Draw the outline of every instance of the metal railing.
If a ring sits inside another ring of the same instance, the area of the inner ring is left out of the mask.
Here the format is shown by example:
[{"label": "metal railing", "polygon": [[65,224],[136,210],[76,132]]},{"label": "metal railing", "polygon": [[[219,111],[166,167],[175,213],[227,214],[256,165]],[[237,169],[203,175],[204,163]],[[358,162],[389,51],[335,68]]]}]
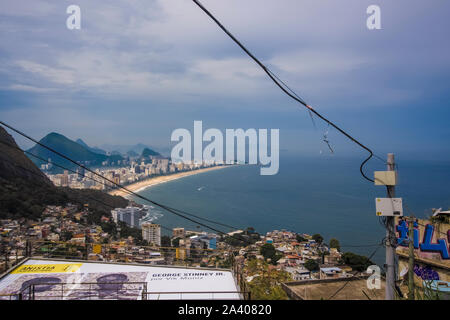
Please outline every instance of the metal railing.
[{"label": "metal railing", "polygon": [[[142,292],[142,297],[146,296],[146,300],[159,300],[163,299],[171,300],[196,299],[213,300],[216,298],[222,300],[234,300],[239,299],[250,300],[251,297],[250,292],[244,291],[192,291],[190,292],[187,291],[183,292]],[[170,295],[174,297],[166,297]]]},{"label": "metal railing", "polygon": [[96,282],[72,283],[45,283],[31,284],[21,290],[17,293],[0,295],[0,300],[8,299],[9,300],[140,300],[167,300],[197,299],[212,300],[216,299],[225,300],[240,300],[238,299],[250,300],[251,296],[249,291],[193,291],[177,292],[179,291],[151,292],[147,291],[147,282],[108,282],[100,283]]},{"label": "metal railing", "polygon": [[[161,253],[160,257],[165,259],[164,264],[176,266],[178,262],[181,266],[185,264],[183,259],[177,259],[177,248],[173,247],[166,247],[123,245],[121,250],[117,250],[117,244],[96,244],[88,243],[78,244],[65,242],[61,242],[37,240],[28,240],[26,246],[27,247],[22,249],[23,258],[12,261],[5,260],[5,267],[3,271],[7,271],[6,266],[10,268],[19,263],[28,257],[38,258],[40,255],[44,258],[74,259],[81,260],[90,260],[90,254],[95,253],[103,255],[102,261],[109,262],[130,262],[143,263],[135,258],[144,255],[149,259],[149,251]],[[98,289],[98,283],[41,283],[39,284],[32,284],[22,289],[17,293],[0,295],[0,299],[21,300],[29,300],[38,299],[46,297],[50,299],[69,299],[66,292],[71,291],[75,296],[77,292],[85,290],[83,299],[95,299],[99,297],[99,291],[107,292],[108,290]],[[192,248],[190,249],[183,249],[194,259],[200,260],[207,254],[214,253],[226,258],[230,263],[232,273],[239,291],[224,292],[147,292],[147,283],[142,283],[143,287],[141,294],[142,299],[158,297],[159,300],[160,295],[178,294],[180,297],[197,294],[206,295],[210,294],[212,299],[220,293],[229,295],[238,294],[243,299],[251,300],[251,295],[249,287],[242,272],[242,265],[236,261],[234,256],[231,251],[225,250],[217,250]],[[41,293],[49,290],[41,290],[44,285],[51,286],[51,295],[45,295]],[[95,246],[100,246],[100,251],[93,250]],[[139,253],[139,249],[145,249],[145,254]],[[86,287],[78,288],[72,286],[82,286]],[[108,295],[100,295],[104,298]],[[118,284],[110,282],[111,285]]]}]

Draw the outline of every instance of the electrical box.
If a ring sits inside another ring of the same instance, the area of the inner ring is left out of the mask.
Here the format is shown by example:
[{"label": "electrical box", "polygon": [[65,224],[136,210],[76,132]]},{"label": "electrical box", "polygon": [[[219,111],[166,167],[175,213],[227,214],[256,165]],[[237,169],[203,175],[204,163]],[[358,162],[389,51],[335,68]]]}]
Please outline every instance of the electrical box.
[{"label": "electrical box", "polygon": [[374,177],[375,185],[387,185],[392,186],[397,185],[397,172],[395,171],[375,171],[374,173]]},{"label": "electrical box", "polygon": [[376,215],[379,216],[403,216],[402,198],[376,198]]}]

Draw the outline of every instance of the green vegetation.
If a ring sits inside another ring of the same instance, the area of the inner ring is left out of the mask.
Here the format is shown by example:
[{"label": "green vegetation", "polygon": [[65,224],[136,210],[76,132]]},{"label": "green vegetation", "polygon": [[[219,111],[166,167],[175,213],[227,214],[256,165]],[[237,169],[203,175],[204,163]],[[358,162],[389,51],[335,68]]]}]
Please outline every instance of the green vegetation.
[{"label": "green vegetation", "polygon": [[142,152],[141,157],[148,158],[150,156],[156,156],[160,155],[159,153],[153,150],[148,148],[144,148]]},{"label": "green vegetation", "polygon": [[90,151],[94,153],[105,155],[106,155],[106,151],[103,150],[99,148],[94,147],[90,147],[81,139],[77,139],[76,142],[84,147]]},{"label": "green vegetation", "polygon": [[72,239],[73,235],[73,233],[68,231],[63,231],[60,236],[60,240],[63,241],[67,241],[71,239]]},{"label": "green vegetation", "polygon": [[314,234],[312,237],[312,239],[316,241],[319,245],[320,244],[323,242],[324,238],[319,234]]},{"label": "green vegetation", "polygon": [[336,248],[339,252],[340,250],[340,244],[338,240],[334,238],[332,238],[331,240],[330,238],[330,242],[329,244],[330,248]]},{"label": "green vegetation", "polygon": [[247,274],[255,277],[249,283],[249,287],[252,300],[288,300],[288,296],[282,288],[281,283],[293,280],[292,279],[289,273],[272,269],[267,262],[255,259],[253,259],[248,261],[246,266]]},{"label": "green vegetation", "polygon": [[172,244],[173,246],[178,248],[179,246],[180,237],[179,239],[178,237],[172,240]]},{"label": "green vegetation", "polygon": [[368,266],[375,264],[367,258],[367,257],[349,252],[347,252],[341,255],[341,262],[349,266],[354,270],[362,272],[363,271],[367,270]]},{"label": "green vegetation", "polygon": [[[85,147],[76,142],[71,140],[60,134],[52,132],[39,141],[45,145],[59,152],[76,161],[89,161],[89,166],[101,165],[102,161],[109,160],[107,156],[92,152]],[[77,169],[76,165],[69,161],[44,148],[39,145],[36,145],[28,151],[44,159],[50,159],[62,166],[67,167],[70,169]],[[44,162],[34,157],[29,157],[38,167]],[[51,172],[62,172],[62,169],[54,167]]]},{"label": "green vegetation", "polygon": [[[27,158],[23,152],[19,150],[13,138],[0,126],[0,204],[0,219],[16,219],[25,218],[33,220],[38,220],[47,205],[65,205],[70,202],[78,205],[79,209],[82,209],[85,203],[89,205],[90,213],[87,219],[89,223],[93,223],[100,224],[101,215],[110,216],[111,207],[125,207],[129,202],[122,197],[112,196],[98,190],[81,190],[59,187],[55,187],[41,171],[35,166],[31,160]],[[53,134],[49,139],[60,139],[57,134]],[[83,147],[72,141],[79,149]]]},{"label": "green vegetation", "polygon": [[309,259],[305,262],[304,267],[310,271],[315,271],[319,270],[319,265],[315,260]]},{"label": "green vegetation", "polygon": [[258,233],[254,232],[254,228],[248,227],[244,232],[239,234],[235,234],[232,236],[225,236],[222,241],[223,241],[231,246],[236,247],[247,246],[251,244],[253,244],[260,240],[260,236]]},{"label": "green vegetation", "polygon": [[36,220],[40,217],[47,204],[58,205],[65,205],[69,200],[67,194],[55,192],[55,189],[50,186],[43,183],[40,183],[38,188],[35,184],[31,184],[25,179],[18,178],[9,180],[0,178],[0,203],[2,204],[0,207],[0,219],[13,219],[26,218]]},{"label": "green vegetation", "polygon": [[298,234],[297,233],[296,238],[297,242],[303,242],[307,241],[307,239]]},{"label": "green vegetation", "polygon": [[261,247],[260,251],[261,255],[263,255],[265,259],[270,259],[271,264],[276,265],[277,261],[282,257],[282,254],[281,253],[277,253],[275,247],[271,244],[265,244]]},{"label": "green vegetation", "polygon": [[140,229],[128,226],[127,224],[121,221],[118,221],[118,225],[119,225],[121,229],[120,232],[120,237],[122,238],[126,238],[130,236],[134,238],[135,240],[136,245],[146,245],[142,237],[142,230]]},{"label": "green vegetation", "polygon": [[226,257],[225,259],[221,260],[220,261],[218,267],[221,268],[230,269],[232,266],[232,257]]},{"label": "green vegetation", "polygon": [[161,246],[164,247],[170,247],[171,245],[171,241],[169,236],[164,235],[162,236],[161,237]]}]

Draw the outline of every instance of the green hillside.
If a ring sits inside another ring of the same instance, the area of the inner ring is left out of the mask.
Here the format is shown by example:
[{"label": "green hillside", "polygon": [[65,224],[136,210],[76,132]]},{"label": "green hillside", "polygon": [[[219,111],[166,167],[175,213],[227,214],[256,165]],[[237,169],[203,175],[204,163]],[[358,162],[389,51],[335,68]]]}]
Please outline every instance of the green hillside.
[{"label": "green hillside", "polygon": [[[69,139],[63,135],[54,132],[49,134],[39,141],[41,143],[55,150],[80,163],[90,167],[101,166],[102,162],[107,160],[110,161],[114,161],[121,160],[121,157],[115,156],[111,158],[105,155],[94,153],[84,146],[76,142]],[[51,151],[39,145],[36,145],[27,151],[44,159],[51,159],[51,161],[70,169],[76,169],[77,166],[71,162],[57,155]],[[45,162],[32,156],[29,156],[33,163],[39,167]],[[57,172],[63,170],[54,167],[52,171]]]},{"label": "green hillside", "polygon": [[94,153],[105,155],[106,155],[106,151],[103,150],[99,148],[95,147],[91,147],[85,143],[82,139],[81,140],[80,138],[75,141],[76,142],[90,151]]},{"label": "green hillside", "polygon": [[146,158],[150,156],[156,156],[160,155],[159,153],[153,150],[148,148],[144,148],[143,152],[142,150],[142,154],[141,156]]},{"label": "green hillside", "polygon": [[[129,203],[126,199],[116,196],[112,196],[100,191],[85,189],[83,190],[55,187],[47,177],[32,163],[18,147],[11,135],[8,134],[4,128],[0,126],[0,219],[10,218],[13,219],[26,218],[35,220],[39,218],[46,205],[65,205],[68,201],[81,206],[88,203],[92,213],[92,221],[99,222],[102,215],[110,216],[111,207],[124,207]],[[56,138],[61,139],[59,134]]]}]

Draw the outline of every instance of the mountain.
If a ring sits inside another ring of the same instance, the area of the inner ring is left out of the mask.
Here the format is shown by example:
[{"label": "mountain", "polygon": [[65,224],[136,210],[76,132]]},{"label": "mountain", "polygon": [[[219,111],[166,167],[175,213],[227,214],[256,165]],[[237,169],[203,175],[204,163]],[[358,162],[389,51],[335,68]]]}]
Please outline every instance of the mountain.
[{"label": "mountain", "polygon": [[150,156],[156,156],[160,155],[159,153],[151,149],[147,148],[145,148],[142,152],[141,157],[145,157],[146,158]]},{"label": "mountain", "polygon": [[76,140],[76,142],[92,152],[99,154],[106,155],[106,151],[103,150],[99,148],[95,147],[90,147],[80,138]]},{"label": "mountain", "polygon": [[137,157],[140,155],[132,150],[131,150],[127,152],[126,155],[133,158],[136,157]]},{"label": "mountain", "polygon": [[4,128],[0,126],[0,178],[8,180],[13,179],[22,179],[27,180],[32,179],[47,185],[53,185],[43,172],[38,169],[29,158],[27,158],[17,145],[12,136],[8,134]]},{"label": "mountain", "polygon": [[15,219],[26,218],[34,220],[39,219],[46,205],[64,205],[69,202],[80,205],[88,203],[91,213],[90,219],[98,224],[102,215],[110,216],[111,207],[124,207],[128,204],[127,200],[121,197],[109,195],[101,191],[86,189],[79,190],[54,186],[52,183],[18,147],[11,135],[10,136],[4,128],[0,126],[0,219]]},{"label": "mountain", "polygon": [[[60,134],[52,132],[39,141],[41,143],[63,154],[77,162],[85,164],[89,166],[100,166],[105,160],[114,161],[121,160],[121,157],[116,156],[111,157],[93,152],[78,142],[73,141]],[[57,155],[51,151],[37,144],[27,151],[43,159],[51,159],[51,161],[70,169],[75,169],[78,167],[71,162]],[[31,156],[30,157],[33,163],[39,167],[46,162]],[[63,170],[53,166],[53,171],[58,172]],[[85,143],[81,140],[83,144]]]},{"label": "mountain", "polygon": [[121,152],[117,151],[118,150],[114,150],[110,152],[110,155],[113,155],[117,156],[117,155],[121,156]]}]

